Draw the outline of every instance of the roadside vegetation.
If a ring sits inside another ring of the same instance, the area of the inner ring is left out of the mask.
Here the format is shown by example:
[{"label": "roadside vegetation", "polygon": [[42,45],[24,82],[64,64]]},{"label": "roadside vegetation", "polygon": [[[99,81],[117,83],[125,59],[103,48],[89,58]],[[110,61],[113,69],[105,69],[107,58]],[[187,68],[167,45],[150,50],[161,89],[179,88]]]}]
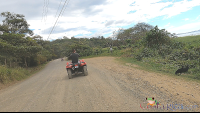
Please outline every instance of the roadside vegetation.
[{"label": "roadside vegetation", "polygon": [[[108,52],[109,48],[103,48],[104,52],[100,55],[97,56],[109,56],[107,55],[121,57],[120,61],[137,64],[138,65],[143,69],[156,72],[163,73],[173,76],[176,76],[175,71],[183,66],[189,65],[189,71],[186,73],[184,73],[180,76],[189,80],[200,80],[200,36],[198,36],[176,37],[175,34],[172,34],[163,29],[161,31],[156,25],[155,27],[147,32],[144,36],[134,40],[134,37],[133,37],[129,39],[125,39],[124,43],[126,44],[118,46],[113,46],[114,49],[112,54]],[[122,34],[118,34],[118,38],[120,35]],[[128,30],[132,29],[134,28],[130,28]],[[122,36],[125,37],[129,37],[127,36]],[[124,42],[120,42],[121,44]]]},{"label": "roadside vegetation", "polygon": [[[67,37],[65,36],[61,39],[57,39],[52,41],[48,41],[44,40],[40,35],[34,35],[33,31],[29,30],[29,25],[26,21],[24,15],[7,12],[3,12],[0,16],[5,17],[2,24],[0,24],[0,31],[4,33],[0,35],[0,82],[5,83],[24,78],[39,69],[41,69],[37,67],[44,65],[50,61],[56,59],[67,58],[71,53],[74,48],[83,58],[88,58],[102,56],[112,56],[121,57],[121,60],[127,62],[134,63],[150,70],[156,71],[169,74],[173,76],[178,76],[174,74],[176,70],[182,66],[189,65],[189,71],[185,74],[179,76],[197,80],[200,80],[200,36],[176,37],[176,35],[168,32],[164,29],[159,29],[158,26],[153,26],[146,23],[139,23],[132,27],[127,29],[120,29],[116,31],[113,31],[113,36],[105,38],[106,37],[101,36],[89,38],[84,38]],[[112,51],[109,50],[112,48]]]},{"label": "roadside vegetation", "polygon": [[10,83],[14,81],[19,81],[27,78],[32,75],[36,73],[45,67],[46,63],[44,64],[42,64],[38,66],[34,67],[25,68],[21,67],[9,68],[4,66],[0,66],[0,83],[5,84]]}]

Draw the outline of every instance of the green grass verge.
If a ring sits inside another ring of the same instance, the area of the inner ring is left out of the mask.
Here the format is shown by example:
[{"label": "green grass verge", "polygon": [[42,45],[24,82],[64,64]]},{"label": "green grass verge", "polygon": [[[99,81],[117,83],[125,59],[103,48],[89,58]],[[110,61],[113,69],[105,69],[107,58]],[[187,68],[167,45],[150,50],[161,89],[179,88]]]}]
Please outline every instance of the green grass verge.
[{"label": "green grass verge", "polygon": [[10,83],[14,81],[19,81],[27,78],[35,73],[36,73],[44,68],[45,66],[48,62],[44,64],[42,64],[36,67],[24,68],[20,67],[14,68],[9,68],[2,66],[0,66],[0,82],[4,84]]},{"label": "green grass verge", "polygon": [[188,36],[175,38],[175,40],[182,42],[191,42],[200,41],[200,35],[196,35],[198,36]]},{"label": "green grass verge", "polygon": [[164,65],[157,63],[155,63],[155,59],[145,59],[142,61],[137,61],[137,60],[133,58],[122,57],[116,60],[119,61],[124,65],[126,65],[126,63],[129,63],[134,64],[140,66],[138,67],[133,67],[135,68],[151,72],[159,73],[162,74],[176,78],[179,78],[190,81],[195,81],[199,83],[200,83],[200,75],[192,74],[190,69],[189,68],[188,72],[183,74],[179,76],[175,75],[175,71],[179,68],[175,67],[171,66],[173,65]]},{"label": "green grass verge", "polygon": [[[97,57],[108,56],[119,57],[121,58],[117,59],[119,61],[124,65],[126,65],[126,63],[130,63],[140,66],[138,67],[133,67],[136,68],[147,71],[152,72],[160,73],[160,74],[169,76],[182,79],[195,81],[200,82],[200,74],[198,73],[194,73],[194,69],[189,69],[187,73],[182,74],[179,76],[175,75],[175,71],[180,67],[176,67],[178,66],[174,64],[177,62],[166,62],[165,59],[156,57],[143,58],[141,61],[139,61],[136,59],[132,57],[127,57],[125,56],[130,56],[129,54],[133,53],[128,48],[126,49],[118,50],[112,53],[112,54],[107,52],[107,51],[101,54],[97,55],[93,55],[85,57],[81,57],[81,59],[83,59]],[[124,56],[125,57],[120,57],[122,56]]]},{"label": "green grass verge", "polygon": [[174,40],[188,44],[194,47],[199,47],[200,39],[200,35],[196,35],[198,36],[188,36],[175,38]]},{"label": "green grass verge", "polygon": [[[89,58],[106,56],[121,57],[121,58],[117,60],[120,61],[125,65],[127,64],[125,63],[130,63],[140,66],[135,68],[152,72],[160,73],[163,75],[165,75],[177,78],[182,79],[200,82],[200,74],[198,69],[198,65],[192,62],[196,62],[195,59],[191,60],[184,61],[184,60],[177,61],[171,60],[167,58],[158,58],[161,56],[147,57],[143,57],[141,61],[139,61],[133,57],[141,53],[143,49],[141,48],[128,48],[120,50],[114,50],[112,54],[110,53],[108,53],[108,48],[104,48],[102,49],[103,53],[96,55],[91,55],[86,57],[82,57],[79,59],[85,59]],[[181,37],[174,39],[181,42],[187,43],[185,47],[186,49],[189,47],[199,47],[200,40],[200,36],[193,36],[189,37]],[[188,64],[192,64],[191,65],[195,64],[197,67],[189,69],[187,73],[184,73],[179,76],[175,75],[175,72],[178,68],[179,70],[178,64],[186,64],[184,63]]]}]

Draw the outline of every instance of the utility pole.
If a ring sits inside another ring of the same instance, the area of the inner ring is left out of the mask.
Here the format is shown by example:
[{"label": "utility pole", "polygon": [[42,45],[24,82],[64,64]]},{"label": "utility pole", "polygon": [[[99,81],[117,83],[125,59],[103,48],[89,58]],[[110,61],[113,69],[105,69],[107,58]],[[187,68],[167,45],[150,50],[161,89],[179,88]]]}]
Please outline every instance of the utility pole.
[{"label": "utility pole", "polygon": [[115,33],[116,29],[113,33],[112,45],[113,48],[113,42]]}]

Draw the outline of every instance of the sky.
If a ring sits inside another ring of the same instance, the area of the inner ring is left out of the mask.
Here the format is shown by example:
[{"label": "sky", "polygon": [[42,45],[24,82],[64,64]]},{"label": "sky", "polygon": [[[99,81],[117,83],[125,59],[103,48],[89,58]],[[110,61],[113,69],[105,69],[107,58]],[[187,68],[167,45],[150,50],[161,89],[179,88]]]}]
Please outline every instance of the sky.
[{"label": "sky", "polygon": [[[5,12],[9,12],[17,14],[23,14],[26,20],[30,26],[29,27],[34,33],[34,35],[39,35],[43,37],[43,40],[51,40],[60,39],[65,36],[69,38],[73,36],[76,38],[88,38],[100,36],[104,36],[106,38],[113,35],[113,32],[121,28],[126,29],[133,27],[138,23],[143,22],[147,23],[151,25],[156,26],[157,25],[159,29],[166,29],[168,32],[177,34],[182,33],[200,30],[200,0],[31,0],[0,0],[0,13]],[[2,24],[2,20],[6,18],[0,16],[0,24]]]}]

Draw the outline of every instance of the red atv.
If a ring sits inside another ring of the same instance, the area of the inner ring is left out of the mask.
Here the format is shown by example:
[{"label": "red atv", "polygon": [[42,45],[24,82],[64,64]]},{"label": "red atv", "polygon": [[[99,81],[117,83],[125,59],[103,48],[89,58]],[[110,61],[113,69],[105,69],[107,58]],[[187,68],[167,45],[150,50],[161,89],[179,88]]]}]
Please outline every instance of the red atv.
[{"label": "red atv", "polygon": [[78,63],[67,62],[66,67],[66,71],[67,69],[69,79],[70,79],[73,77],[71,76],[80,72],[82,72],[86,77],[88,74],[86,62],[82,59],[83,60],[79,60]]}]

